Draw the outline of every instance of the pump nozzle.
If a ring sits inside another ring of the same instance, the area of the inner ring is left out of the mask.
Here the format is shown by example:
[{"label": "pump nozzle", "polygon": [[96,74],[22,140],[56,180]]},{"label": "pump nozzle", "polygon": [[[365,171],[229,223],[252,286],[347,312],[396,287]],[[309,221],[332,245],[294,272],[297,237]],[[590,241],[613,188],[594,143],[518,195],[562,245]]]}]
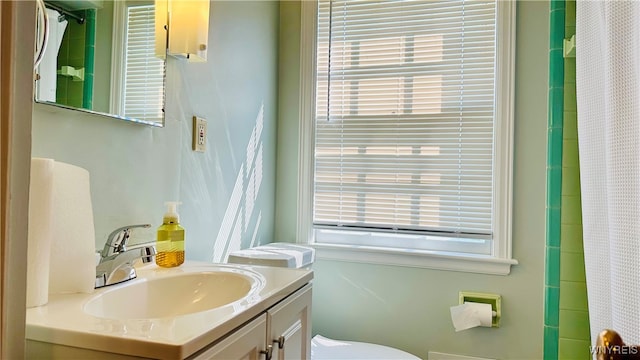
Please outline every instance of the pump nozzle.
[{"label": "pump nozzle", "polygon": [[179,215],[177,212],[177,206],[181,204],[181,202],[175,201],[169,201],[164,203],[167,207],[167,211],[164,216],[164,217],[165,223],[167,219],[172,222],[179,223]]}]

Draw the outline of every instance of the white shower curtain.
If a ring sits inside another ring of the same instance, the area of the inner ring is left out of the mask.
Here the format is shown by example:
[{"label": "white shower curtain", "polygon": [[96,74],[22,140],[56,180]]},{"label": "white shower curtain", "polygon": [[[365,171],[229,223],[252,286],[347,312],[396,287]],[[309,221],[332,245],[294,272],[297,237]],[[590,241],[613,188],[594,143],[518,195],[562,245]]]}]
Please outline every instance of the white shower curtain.
[{"label": "white shower curtain", "polygon": [[640,25],[640,1],[577,1],[576,50],[578,129],[585,259],[592,343],[599,332],[606,328],[618,331],[626,343],[640,344]]},{"label": "white shower curtain", "polygon": [[56,102],[57,74],[58,67],[57,60],[60,48],[67,25],[67,20],[59,21],[60,14],[55,10],[47,8],[46,13],[48,21],[48,36],[49,38],[47,47],[37,71],[40,77],[36,84],[36,89],[37,99],[40,101]]}]

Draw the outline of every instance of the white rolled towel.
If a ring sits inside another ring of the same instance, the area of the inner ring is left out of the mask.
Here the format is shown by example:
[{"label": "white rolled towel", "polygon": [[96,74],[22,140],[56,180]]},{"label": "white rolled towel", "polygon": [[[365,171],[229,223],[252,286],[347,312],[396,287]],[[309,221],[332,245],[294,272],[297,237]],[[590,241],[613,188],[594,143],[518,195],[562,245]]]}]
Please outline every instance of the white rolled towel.
[{"label": "white rolled towel", "polygon": [[27,284],[26,303],[27,307],[41,306],[48,302],[49,282],[49,272],[52,234],[53,192],[54,159],[33,158],[31,162],[31,169],[29,195],[28,253],[27,258]]},{"label": "white rolled towel", "polygon": [[95,232],[90,190],[90,177],[88,171],[76,166],[56,161],[54,165],[53,182],[53,211],[52,238],[49,281],[49,294],[68,293],[88,293],[93,291],[95,283]]}]

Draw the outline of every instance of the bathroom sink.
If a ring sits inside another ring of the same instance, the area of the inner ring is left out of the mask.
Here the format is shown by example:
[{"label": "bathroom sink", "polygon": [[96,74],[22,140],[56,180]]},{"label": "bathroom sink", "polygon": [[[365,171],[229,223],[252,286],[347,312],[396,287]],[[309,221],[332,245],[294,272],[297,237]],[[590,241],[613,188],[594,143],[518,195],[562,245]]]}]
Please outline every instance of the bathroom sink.
[{"label": "bathroom sink", "polygon": [[84,354],[83,358],[96,358],[88,354],[114,353],[143,358],[184,359],[196,353],[206,345],[221,339],[235,329],[255,318],[290,294],[311,281],[313,275],[311,271],[305,270],[230,264],[213,264],[186,260],[183,265],[175,268],[161,268],[152,263],[136,266],[137,278],[124,282],[96,289],[92,293],[50,294],[48,303],[43,306],[28,308],[26,312],[26,338],[32,353],[28,358],[48,358],[53,352],[38,352],[42,344],[54,344],[56,351],[66,349],[77,357],[77,348],[93,352]]},{"label": "bathroom sink", "polygon": [[172,317],[200,312],[218,308],[245,298],[255,290],[260,280],[258,275],[247,270],[225,270],[179,273],[165,277],[136,279],[106,289],[88,300],[84,306],[84,311],[92,316],[111,319],[151,319]]}]

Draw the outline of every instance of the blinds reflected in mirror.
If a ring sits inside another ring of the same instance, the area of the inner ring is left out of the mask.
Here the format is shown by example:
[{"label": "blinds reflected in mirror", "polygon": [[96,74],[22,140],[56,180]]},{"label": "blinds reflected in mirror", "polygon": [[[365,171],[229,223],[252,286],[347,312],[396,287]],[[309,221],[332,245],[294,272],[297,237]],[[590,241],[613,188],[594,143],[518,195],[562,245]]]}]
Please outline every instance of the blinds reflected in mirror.
[{"label": "blinds reflected in mirror", "polygon": [[155,17],[154,4],[141,6],[128,6],[126,10],[126,32],[123,79],[122,103],[124,116],[150,121],[162,121],[163,117],[164,91],[164,79],[165,61],[155,56]]}]

